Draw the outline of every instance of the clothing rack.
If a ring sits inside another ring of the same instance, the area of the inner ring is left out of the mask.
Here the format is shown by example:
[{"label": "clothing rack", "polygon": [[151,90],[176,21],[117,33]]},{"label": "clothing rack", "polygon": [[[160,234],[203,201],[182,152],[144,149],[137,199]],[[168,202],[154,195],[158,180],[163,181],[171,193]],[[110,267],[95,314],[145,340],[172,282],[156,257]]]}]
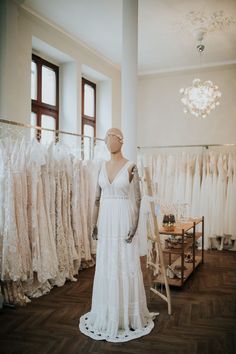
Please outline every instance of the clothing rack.
[{"label": "clothing rack", "polygon": [[18,126],[28,128],[39,130],[43,130],[47,131],[54,132],[57,134],[65,134],[79,137],[86,138],[90,138],[90,139],[103,141],[103,139],[99,138],[92,138],[86,135],[82,135],[77,133],[68,132],[68,131],[57,130],[46,128],[41,127],[39,126],[22,123],[14,121],[4,119],[0,119],[0,123],[1,123]]},{"label": "clothing rack", "polygon": [[[4,190],[3,198],[1,198],[1,210],[4,210],[3,230],[5,239],[14,234],[11,239],[15,247],[22,239],[27,246],[19,257],[20,250],[17,257],[27,261],[19,261],[20,267],[15,267],[11,276],[3,276],[4,281],[0,280],[0,290],[4,295],[4,305],[15,309],[14,304],[29,302],[25,293],[31,290],[31,296],[34,297],[34,286],[38,296],[50,290],[54,286],[53,282],[39,290],[37,285],[29,282],[34,279],[33,261],[37,255],[31,257],[32,245],[33,224],[36,220],[38,232],[34,232],[34,239],[41,240],[40,235],[44,233],[45,248],[41,245],[39,249],[40,255],[37,268],[42,274],[41,260],[49,259],[48,255],[42,258],[41,253],[46,249],[45,254],[50,251],[52,255],[56,255],[56,243],[54,244],[57,226],[65,221],[65,226],[57,234],[64,232],[60,239],[64,239],[68,255],[64,273],[58,276],[59,285],[63,283],[63,278],[73,280],[84,257],[87,266],[94,264],[93,254],[95,245],[90,242],[90,218],[96,181],[96,174],[98,170],[98,163],[83,163],[81,157],[81,138],[73,138],[62,136],[58,145],[55,141],[55,133],[50,141],[45,139],[46,144],[52,142],[49,148],[45,148],[42,143],[37,142],[35,133],[38,126],[0,119],[1,170],[2,174],[0,193]],[[52,274],[51,279],[56,279],[57,260],[52,263],[52,267],[48,266],[43,276],[47,277]],[[87,138],[85,148],[88,153],[92,152]],[[21,288],[21,279],[26,279],[25,288]],[[72,136],[82,136],[79,134],[65,132]],[[61,212],[57,213],[57,206],[60,205]],[[19,198],[14,196],[14,191],[17,191]],[[21,210],[19,219],[16,210]],[[24,221],[19,221],[24,213]],[[17,276],[13,274],[14,270],[18,271]],[[14,217],[7,217],[11,212]],[[61,269],[58,262],[58,272]],[[55,131],[51,129],[43,129],[49,131]],[[60,222],[56,223],[60,215]],[[45,236],[50,234],[50,239]],[[85,249],[83,255],[81,249]],[[50,268],[54,269],[50,274]],[[20,224],[19,231],[16,229]],[[24,278],[21,277],[24,271]],[[14,227],[10,227],[14,222]],[[10,259],[14,262],[14,257]],[[25,270],[27,266],[27,274]]]},{"label": "clothing rack", "polygon": [[37,131],[46,131],[55,133],[55,141],[58,142],[59,140],[58,134],[63,134],[81,138],[81,149],[83,153],[84,151],[84,138],[88,138],[90,143],[90,151],[92,156],[89,157],[93,157],[93,154],[92,147],[94,148],[95,143],[96,145],[96,141],[100,141],[103,142],[104,140],[100,138],[93,138],[89,136],[70,132],[56,129],[44,128],[39,126],[23,123],[18,122],[10,120],[2,119],[0,119],[0,123],[2,123],[7,125],[11,125],[19,127],[31,129],[35,129]]},{"label": "clothing rack", "polygon": [[192,145],[169,145],[151,146],[140,146],[136,147],[140,150],[143,149],[153,149],[170,148],[183,148],[187,147],[189,148],[198,147],[202,147],[208,149],[210,147],[229,147],[236,146],[236,144],[232,143],[233,144],[206,144],[200,145],[202,144]]}]

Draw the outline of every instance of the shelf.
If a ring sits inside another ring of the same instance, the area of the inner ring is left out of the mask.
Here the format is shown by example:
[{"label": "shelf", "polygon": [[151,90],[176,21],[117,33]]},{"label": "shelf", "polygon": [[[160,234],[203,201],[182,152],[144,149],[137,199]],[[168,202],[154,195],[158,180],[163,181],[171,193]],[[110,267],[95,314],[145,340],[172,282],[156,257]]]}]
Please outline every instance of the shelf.
[{"label": "shelf", "polygon": [[193,228],[195,222],[195,225],[200,224],[198,223],[202,222],[202,219],[197,218],[195,219],[189,219],[184,222],[176,222],[176,225],[172,231],[166,229],[162,226],[159,227],[159,232],[160,234],[181,236],[183,233],[183,232],[185,233]]},{"label": "shelf", "polygon": [[[163,235],[181,236],[180,248],[166,248],[162,249],[163,253],[169,256],[169,265],[174,269],[178,265],[180,269],[179,273],[185,277],[177,278],[167,278],[168,284],[172,286],[181,287],[189,277],[196,269],[200,263],[204,263],[204,217],[200,218],[193,218],[183,221],[176,223],[175,229],[171,231],[164,229],[162,226],[159,231],[160,236]],[[189,248],[195,257],[195,265],[193,269],[193,263],[187,263],[184,259],[184,255]],[[201,254],[198,254],[196,248],[195,250],[196,241],[201,238],[202,237],[202,246]],[[159,283],[164,284],[164,274],[160,274],[152,281],[155,283]],[[196,225],[201,224],[201,232],[196,232]],[[176,260],[171,263],[171,254],[175,255]],[[182,259],[184,260],[184,270],[181,269]],[[182,240],[184,242],[182,245]]]},{"label": "shelf", "polygon": [[202,218],[189,218],[188,221],[191,221],[193,224],[195,221],[195,225],[200,224],[202,222]]},{"label": "shelf", "polygon": [[[182,253],[182,246],[179,248],[164,248],[163,251],[165,253],[169,253],[178,254]],[[193,237],[188,237],[184,242],[184,252],[191,246],[192,246],[193,241]],[[195,241],[197,241],[201,236],[202,238],[202,233],[200,232],[196,232],[195,235]]]},{"label": "shelf", "polygon": [[[195,240],[198,240],[201,236],[202,238],[202,232],[195,232]],[[187,233],[187,235],[193,235],[193,233]]]},{"label": "shelf", "polygon": [[[184,282],[186,281],[193,271],[193,263],[188,263],[184,262],[184,266],[187,268],[184,272],[184,275],[185,277],[183,281]],[[178,278],[168,278],[167,276],[168,283],[169,285],[181,287],[183,284],[182,285],[182,280]],[[158,275],[155,280],[154,278],[154,283],[160,283],[164,284],[164,279],[162,275]],[[178,257],[171,265],[172,269],[173,268],[177,265],[180,266],[181,264],[181,257]],[[200,264],[202,260],[200,256],[195,256],[195,269]]]}]

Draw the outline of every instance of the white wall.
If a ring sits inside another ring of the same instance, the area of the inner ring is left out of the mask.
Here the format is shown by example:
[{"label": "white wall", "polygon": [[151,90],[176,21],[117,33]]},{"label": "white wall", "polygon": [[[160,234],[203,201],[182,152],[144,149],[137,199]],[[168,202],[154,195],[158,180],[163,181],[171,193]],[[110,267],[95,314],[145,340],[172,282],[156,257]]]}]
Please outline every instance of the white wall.
[{"label": "white wall", "polygon": [[112,89],[111,84],[112,86],[111,80],[103,80],[105,81],[100,81],[97,85],[97,118],[100,122],[100,123],[97,127],[97,137],[104,139],[107,129],[107,127],[111,126],[111,122],[110,120],[112,109]]},{"label": "white wall", "polygon": [[[80,132],[80,118],[79,120],[81,109],[80,110],[81,94],[81,88],[80,81],[81,73],[79,70],[79,65],[75,62],[67,62],[60,65],[59,75],[60,81],[59,109],[60,113],[60,130],[71,132]],[[71,135],[63,135],[63,141],[67,143],[68,139],[71,143]]]},{"label": "white wall", "polygon": [[236,65],[218,68],[201,70],[200,78],[204,80],[211,80],[218,85],[222,94],[220,105],[205,119],[198,119],[188,114],[183,114],[183,105],[180,100],[181,96],[179,92],[179,88],[190,86],[194,77],[196,77],[196,73],[192,72],[184,72],[143,76],[139,77],[138,92],[138,146],[174,145],[201,144],[236,143]]},{"label": "white wall", "polygon": [[[71,58],[69,62],[60,61],[60,72],[62,76],[60,86],[61,90],[60,94],[61,102],[60,106],[61,114],[61,124],[64,130],[69,130],[73,129],[73,132],[81,133],[81,100],[80,98],[82,66],[85,64],[109,78],[111,85],[112,95],[110,95],[111,102],[110,121],[110,126],[120,126],[120,114],[121,110],[120,97],[120,71],[114,66],[93,51],[83,45],[77,40],[73,38],[49,23],[20,7],[12,0],[0,0],[1,24],[0,23],[1,42],[0,46],[1,52],[0,70],[1,78],[0,105],[0,114],[1,118],[30,123],[31,102],[30,95],[30,71],[32,48],[32,38],[36,38],[50,46],[60,53],[64,53],[67,57]],[[62,88],[61,83],[64,82],[65,86]]]}]

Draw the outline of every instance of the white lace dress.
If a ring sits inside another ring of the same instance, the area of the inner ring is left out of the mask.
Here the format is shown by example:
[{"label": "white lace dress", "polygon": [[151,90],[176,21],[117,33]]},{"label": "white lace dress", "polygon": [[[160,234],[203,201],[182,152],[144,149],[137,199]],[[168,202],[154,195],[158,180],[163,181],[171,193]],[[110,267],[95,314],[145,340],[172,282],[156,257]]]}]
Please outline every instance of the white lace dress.
[{"label": "white lace dress", "polygon": [[17,281],[21,279],[24,273],[21,255],[18,248],[19,243],[18,240],[18,234],[16,218],[16,208],[14,194],[14,170],[13,166],[16,149],[14,149],[15,145],[10,139],[5,139],[4,142],[0,143],[1,154],[0,158],[1,170],[1,187],[1,218],[0,222],[1,226],[1,233],[0,237],[1,241],[1,280],[10,280]]},{"label": "white lace dress", "polygon": [[227,178],[228,176],[227,195],[225,209],[225,217],[224,221],[225,225],[225,231],[226,235],[231,235],[232,240],[236,240],[236,223],[235,219],[236,201],[236,160],[233,159],[233,156],[229,155],[228,166],[228,173]]},{"label": "white lace dress", "polygon": [[30,147],[30,151],[28,151],[28,160],[27,173],[29,192],[28,216],[29,218],[29,232],[32,245],[32,257],[33,269],[37,274],[37,280],[42,284],[50,279],[54,279],[58,272],[58,262],[56,249],[56,245],[52,229],[50,217],[48,214],[50,211],[50,183],[47,177],[47,153],[44,147],[37,141],[33,140]]},{"label": "white lace dress", "polygon": [[127,243],[125,240],[132,225],[133,216],[133,209],[131,199],[129,198],[130,188],[128,168],[130,162],[128,162],[119,172],[111,184],[108,178],[105,165],[103,164],[99,177],[99,181],[102,191],[99,214],[98,225],[98,236],[97,249],[96,268],[93,287],[92,304],[91,311],[81,317],[79,327],[81,332],[96,340],[106,340],[112,342],[125,342],[148,334],[154,326],[153,319],[154,315],[148,311],[144,286],[139,257],[138,240],[136,235],[131,243]]},{"label": "white lace dress", "polygon": [[215,199],[214,209],[215,215],[214,213],[215,227],[215,231],[214,236],[224,236],[224,211],[226,199],[226,178],[225,159],[224,157],[221,153],[218,158],[217,166],[218,172],[217,184],[216,185],[217,191]]},{"label": "white lace dress", "polygon": [[195,169],[193,181],[192,203],[192,216],[194,217],[201,216],[200,213],[200,200],[201,182],[201,177],[200,175],[201,171],[200,158],[198,155],[196,158],[195,165]]}]

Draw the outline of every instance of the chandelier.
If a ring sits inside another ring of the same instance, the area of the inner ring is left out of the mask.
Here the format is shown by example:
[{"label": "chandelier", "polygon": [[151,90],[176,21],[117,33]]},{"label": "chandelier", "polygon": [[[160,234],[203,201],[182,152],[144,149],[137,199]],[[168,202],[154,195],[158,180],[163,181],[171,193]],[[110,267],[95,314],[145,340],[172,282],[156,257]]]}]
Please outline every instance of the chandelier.
[{"label": "chandelier", "polygon": [[[190,87],[180,89],[180,93],[182,96],[181,101],[184,105],[184,110],[183,108],[184,113],[188,113],[188,112],[197,117],[206,118],[212,110],[216,108],[220,103],[221,92],[219,90],[218,86],[214,84],[209,80],[205,81],[201,81],[199,78],[195,78],[192,83]],[[200,59],[205,48],[206,47],[202,44],[197,45],[197,49],[200,55]],[[200,42],[202,39],[202,33],[203,32],[199,31]]]},{"label": "chandelier", "polygon": [[[178,29],[184,32],[190,32],[195,37],[198,42],[197,49],[200,55],[200,62],[201,60],[201,55],[206,47],[202,43],[202,42],[206,35],[212,32],[223,31],[236,22],[234,17],[225,15],[223,11],[216,11],[210,14],[203,11],[191,11],[179,22],[175,22]],[[216,108],[220,103],[221,92],[219,90],[218,86],[209,80],[203,81],[199,78],[195,78],[190,87],[179,89],[182,96],[181,100],[184,105],[184,113],[188,113],[188,112],[197,117],[206,118],[212,110]]]},{"label": "chandelier", "polygon": [[221,93],[218,88],[218,86],[214,85],[211,80],[204,81],[204,82],[197,78],[192,81],[192,86],[185,88],[180,88],[180,92],[182,95],[181,101],[184,105],[184,113],[188,113],[188,112],[197,117],[206,118],[208,114],[220,104],[219,99],[221,97]]}]

